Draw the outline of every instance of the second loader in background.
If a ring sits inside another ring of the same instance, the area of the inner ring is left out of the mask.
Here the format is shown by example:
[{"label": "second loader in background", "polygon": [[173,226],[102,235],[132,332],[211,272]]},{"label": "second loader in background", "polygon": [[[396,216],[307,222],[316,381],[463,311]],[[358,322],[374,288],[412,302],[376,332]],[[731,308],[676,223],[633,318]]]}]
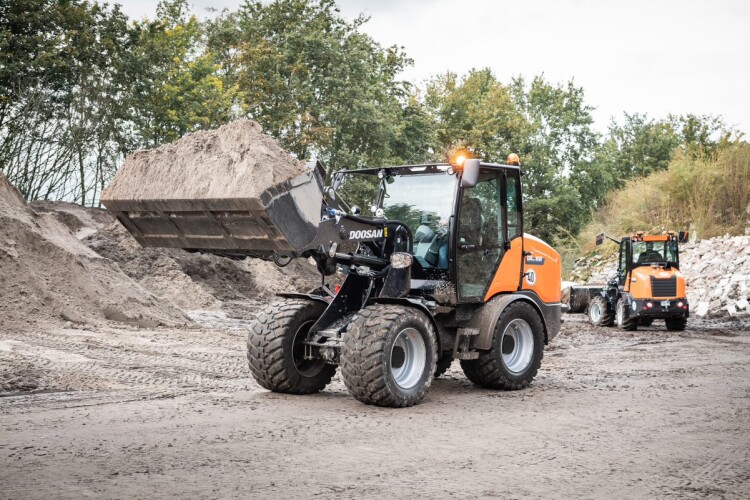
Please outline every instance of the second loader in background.
[{"label": "second loader in background", "polygon": [[661,235],[649,235],[639,232],[618,241],[602,234],[597,237],[597,245],[603,244],[606,237],[620,246],[617,275],[604,286],[571,287],[570,294],[572,305],[588,303],[588,319],[595,326],[611,326],[615,324],[623,330],[636,330],[639,326],[650,326],[655,319],[664,320],[668,330],[677,331],[685,329],[689,315],[689,306],[686,294],[686,285],[684,277],[680,270],[678,243],[685,241],[688,233],[676,235],[673,230]]}]

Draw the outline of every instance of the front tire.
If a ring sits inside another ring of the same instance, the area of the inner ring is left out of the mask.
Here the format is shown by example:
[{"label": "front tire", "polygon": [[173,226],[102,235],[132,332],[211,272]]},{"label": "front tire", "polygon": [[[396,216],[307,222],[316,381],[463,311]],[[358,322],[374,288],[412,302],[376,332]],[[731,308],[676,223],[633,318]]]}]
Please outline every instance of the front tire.
[{"label": "front tire", "polygon": [[329,384],[336,370],[335,366],[326,363],[322,360],[304,360],[304,342],[309,329],[322,314],[326,307],[322,303],[298,299],[285,299],[271,304],[258,315],[252,324],[247,343],[248,350],[247,354],[251,373],[259,385],[266,389],[276,392],[294,394],[306,394],[317,393]]},{"label": "front tire", "polygon": [[537,373],[542,361],[544,342],[544,328],[541,318],[530,304],[518,301],[509,305],[501,314],[496,325],[490,350],[480,352],[478,359],[461,361],[462,369],[469,380],[480,387],[492,389],[517,390],[528,386]]},{"label": "front tire", "polygon": [[636,317],[634,318],[626,317],[626,308],[624,300],[621,298],[617,300],[616,311],[616,322],[618,327],[623,330],[630,331],[636,331],[638,324],[638,318]]},{"label": "front tire", "polygon": [[614,322],[614,314],[609,308],[607,300],[601,296],[596,296],[590,301],[588,313],[590,323],[595,326],[611,326]]},{"label": "front tire", "polygon": [[345,332],[341,355],[341,376],[348,390],[355,399],[366,404],[389,407],[409,407],[422,400],[431,384],[436,370],[437,356],[437,343],[435,331],[427,316],[419,310],[410,307],[376,304],[364,308],[357,313]]}]

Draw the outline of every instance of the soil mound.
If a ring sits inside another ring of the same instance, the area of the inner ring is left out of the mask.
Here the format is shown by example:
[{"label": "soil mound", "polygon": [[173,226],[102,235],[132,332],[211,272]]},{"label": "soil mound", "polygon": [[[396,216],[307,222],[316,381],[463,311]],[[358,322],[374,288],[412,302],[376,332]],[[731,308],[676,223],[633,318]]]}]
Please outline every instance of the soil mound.
[{"label": "soil mound", "polygon": [[223,302],[255,300],[263,301],[272,299],[275,293],[286,291],[304,291],[316,287],[319,276],[315,268],[304,261],[294,260],[287,267],[279,268],[270,262],[256,259],[235,260],[210,254],[191,253],[180,249],[156,248],[142,248],[120,223],[115,221],[97,231],[83,242],[100,255],[114,261],[129,276],[156,295],[172,302],[186,310],[220,308]]},{"label": "soil mound", "polygon": [[108,200],[254,198],[268,188],[305,172],[305,163],[294,158],[271,138],[263,133],[259,124],[250,120],[239,120],[210,131],[201,131],[189,134],[174,142],[152,150],[137,151],[128,156],[111,183],[103,192],[101,198],[104,203]]},{"label": "soil mound", "polygon": [[148,326],[184,324],[189,320],[184,313],[171,304],[162,302],[122,272],[115,263],[101,257],[85,245],[52,213],[38,212],[27,206],[18,191],[0,174],[0,316],[6,329],[23,328],[42,320],[53,319],[92,324],[110,320]]}]

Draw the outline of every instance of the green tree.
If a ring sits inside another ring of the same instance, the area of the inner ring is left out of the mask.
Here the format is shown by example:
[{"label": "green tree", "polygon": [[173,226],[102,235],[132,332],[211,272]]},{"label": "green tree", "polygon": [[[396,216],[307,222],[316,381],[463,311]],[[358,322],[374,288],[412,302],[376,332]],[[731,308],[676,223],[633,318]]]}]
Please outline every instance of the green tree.
[{"label": "green tree", "polygon": [[527,135],[527,124],[520,115],[514,103],[509,89],[500,83],[489,69],[471,71],[461,79],[454,73],[449,72],[434,78],[427,84],[425,103],[435,119],[438,144],[438,159],[446,161],[455,150],[468,149],[471,154],[486,161],[502,161],[508,153],[515,150],[521,139]]},{"label": "green tree", "polygon": [[225,14],[220,21],[212,24],[209,47],[224,42],[230,46],[219,55],[228,71],[225,78],[238,84],[241,109],[299,158],[319,157],[334,169],[367,165],[374,166],[414,155],[403,148],[414,146],[424,148],[429,139],[424,112],[411,99],[408,85],[395,78],[410,61],[398,47],[383,48],[360,30],[366,18],[360,17],[349,23],[341,17],[334,1],[277,0],[267,4],[257,1],[246,2],[235,14]]},{"label": "green tree", "polygon": [[215,56],[204,49],[206,42],[206,30],[196,17],[188,14],[187,0],[166,0],[159,3],[156,18],[137,23],[137,44],[130,56],[130,70],[134,78],[129,104],[131,117],[134,127],[133,146],[150,148],[174,140],[191,131],[215,127],[228,121],[233,117],[232,108],[236,87],[226,84],[220,76],[220,66],[215,63]]},{"label": "green tree", "polygon": [[444,159],[453,150],[464,148],[474,155],[487,161],[503,162],[509,153],[514,152],[520,154],[523,171],[526,228],[544,238],[551,239],[561,232],[576,232],[586,217],[582,210],[584,205],[577,187],[569,177],[570,172],[591,158],[599,136],[592,129],[591,109],[584,101],[583,90],[570,83],[563,85],[551,85],[541,77],[536,77],[528,84],[519,77],[506,86],[498,81],[489,69],[470,71],[463,79],[452,73],[441,74],[427,84],[426,104],[435,117],[439,149]]},{"label": "green tree", "polygon": [[525,207],[527,226],[544,238],[551,239],[561,234],[575,234],[584,222],[588,220],[586,192],[581,190],[571,175],[592,159],[599,137],[593,129],[592,107],[586,103],[583,89],[575,85],[572,81],[561,84],[548,83],[542,76],[537,76],[528,83],[520,77],[514,79],[511,86],[514,103],[525,120],[524,134],[516,143],[516,150],[521,156],[526,174],[523,178],[526,203]]},{"label": "green tree", "polygon": [[120,105],[126,85],[123,57],[130,47],[130,32],[127,18],[117,6],[109,7],[87,2],[56,2],[48,0],[14,0],[0,6],[0,168],[27,198],[62,198],[89,204],[97,197],[98,190],[120,149],[120,127],[124,117]]}]

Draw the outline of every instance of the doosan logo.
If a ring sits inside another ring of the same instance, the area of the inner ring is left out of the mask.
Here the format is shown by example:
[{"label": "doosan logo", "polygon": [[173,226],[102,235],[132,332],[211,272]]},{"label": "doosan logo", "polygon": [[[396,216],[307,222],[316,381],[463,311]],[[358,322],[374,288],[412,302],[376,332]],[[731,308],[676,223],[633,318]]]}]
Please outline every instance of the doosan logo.
[{"label": "doosan logo", "polygon": [[374,229],[370,230],[357,230],[349,232],[349,239],[367,239],[382,238],[384,233],[383,229]]}]

